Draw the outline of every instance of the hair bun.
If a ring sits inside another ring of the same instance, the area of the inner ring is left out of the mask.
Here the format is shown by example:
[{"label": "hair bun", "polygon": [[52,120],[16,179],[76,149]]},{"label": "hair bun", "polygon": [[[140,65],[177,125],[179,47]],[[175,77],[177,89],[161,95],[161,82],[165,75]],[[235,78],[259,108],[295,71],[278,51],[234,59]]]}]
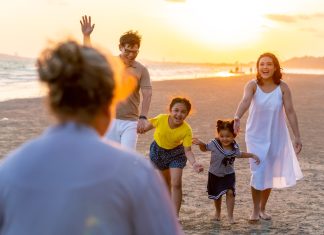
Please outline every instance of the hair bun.
[{"label": "hair bun", "polygon": [[223,123],[223,121],[221,120],[217,120],[217,125],[218,127],[222,125]]},{"label": "hair bun", "polygon": [[37,61],[38,65],[38,70],[40,75],[40,79],[45,82],[53,84],[55,83],[59,83],[61,84],[75,82],[75,80],[79,78],[79,75],[82,69],[82,65],[83,61],[81,53],[79,47],[76,43],[71,41],[67,43],[59,45],[55,51],[47,50],[43,55],[44,58],[41,58]]},{"label": "hair bun", "polygon": [[111,66],[104,54],[94,48],[81,46],[76,41],[65,41],[44,50],[37,61],[39,77],[39,79],[48,84],[48,95],[49,105],[53,112],[60,117],[70,117],[75,116],[80,120],[87,121],[92,120],[95,114],[107,109],[107,105],[109,105],[113,102],[115,89],[115,77],[114,72],[115,68]]}]

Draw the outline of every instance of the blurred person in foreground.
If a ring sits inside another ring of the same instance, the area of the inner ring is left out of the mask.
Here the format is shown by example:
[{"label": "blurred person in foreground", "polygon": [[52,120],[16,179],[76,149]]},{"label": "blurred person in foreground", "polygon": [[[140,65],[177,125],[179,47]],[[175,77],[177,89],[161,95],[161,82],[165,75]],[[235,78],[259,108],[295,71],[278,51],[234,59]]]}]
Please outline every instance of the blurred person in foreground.
[{"label": "blurred person in foreground", "polygon": [[50,127],[41,135],[35,139],[24,144],[6,157],[0,168],[0,234],[18,234],[45,235],[58,234],[62,235],[81,234],[141,234],[183,234],[180,228],[165,185],[148,161],[134,152],[125,150],[111,143],[103,142],[102,137],[108,128],[112,118],[115,103],[130,93],[132,89],[123,87],[117,63],[106,57],[99,51],[91,47],[82,46],[73,41],[66,41],[44,50],[37,62],[39,78],[48,88],[47,98],[49,107],[58,122]]}]

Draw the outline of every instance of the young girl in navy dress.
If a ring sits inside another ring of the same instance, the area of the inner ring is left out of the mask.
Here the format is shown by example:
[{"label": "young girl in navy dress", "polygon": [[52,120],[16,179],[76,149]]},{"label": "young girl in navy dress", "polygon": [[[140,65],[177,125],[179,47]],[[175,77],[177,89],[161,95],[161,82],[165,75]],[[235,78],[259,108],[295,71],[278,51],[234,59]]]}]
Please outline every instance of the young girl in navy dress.
[{"label": "young girl in navy dress", "polygon": [[228,218],[230,223],[235,223],[233,216],[234,205],[235,201],[235,177],[234,164],[235,158],[251,158],[255,160],[256,164],[259,164],[259,158],[255,155],[251,153],[241,152],[238,145],[235,141],[236,135],[233,128],[234,120],[217,120],[217,131],[218,137],[206,144],[197,138],[193,138],[193,143],[200,146],[199,147],[202,152],[211,151],[211,158],[207,186],[208,198],[213,199],[216,208],[215,219],[219,222],[221,215],[221,205],[222,195],[226,194],[226,201]]}]

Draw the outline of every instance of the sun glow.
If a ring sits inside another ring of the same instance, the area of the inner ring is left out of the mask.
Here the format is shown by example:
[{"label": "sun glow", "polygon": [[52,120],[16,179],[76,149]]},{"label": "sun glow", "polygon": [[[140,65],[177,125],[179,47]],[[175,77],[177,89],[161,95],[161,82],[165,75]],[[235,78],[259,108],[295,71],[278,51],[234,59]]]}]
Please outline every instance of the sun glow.
[{"label": "sun glow", "polygon": [[210,44],[231,45],[241,44],[255,40],[259,37],[264,21],[262,14],[262,7],[258,1],[245,1],[229,0],[225,1],[207,0],[189,0],[182,4],[173,4],[169,6],[170,24],[189,37],[197,39],[202,42]]}]

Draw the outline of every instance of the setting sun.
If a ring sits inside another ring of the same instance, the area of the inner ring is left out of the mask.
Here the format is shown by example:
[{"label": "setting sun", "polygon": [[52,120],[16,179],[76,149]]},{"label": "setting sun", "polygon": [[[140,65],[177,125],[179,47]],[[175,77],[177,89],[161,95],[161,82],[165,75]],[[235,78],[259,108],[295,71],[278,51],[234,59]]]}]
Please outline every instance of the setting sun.
[{"label": "setting sun", "polygon": [[215,44],[230,45],[236,45],[246,42],[250,42],[258,38],[265,20],[262,18],[262,12],[258,7],[257,2],[249,9],[244,1],[235,1],[231,0],[227,1],[218,1],[208,0],[198,1],[192,0],[182,4],[170,4],[169,9],[169,23],[183,33],[204,43],[215,45]]}]

